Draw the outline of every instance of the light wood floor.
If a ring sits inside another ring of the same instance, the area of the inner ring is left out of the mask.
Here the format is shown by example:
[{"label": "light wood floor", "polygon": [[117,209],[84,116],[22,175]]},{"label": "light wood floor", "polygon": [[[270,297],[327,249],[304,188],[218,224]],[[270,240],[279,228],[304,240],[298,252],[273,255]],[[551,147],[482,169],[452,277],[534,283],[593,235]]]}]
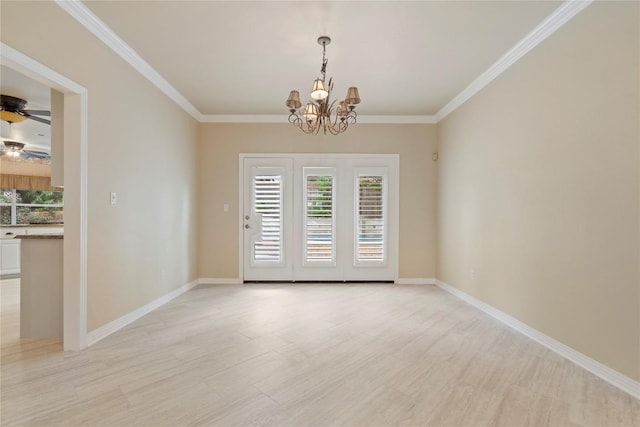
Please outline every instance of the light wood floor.
[{"label": "light wood floor", "polygon": [[640,426],[640,402],[436,287],[369,284],[345,285],[258,285],[200,286],[84,351],[64,354],[58,341],[22,341],[6,330],[15,310],[4,298],[12,293],[3,281],[2,308],[1,425],[171,426],[190,425],[302,426],[310,425],[379,426],[395,425],[466,426],[500,425],[505,426]]}]

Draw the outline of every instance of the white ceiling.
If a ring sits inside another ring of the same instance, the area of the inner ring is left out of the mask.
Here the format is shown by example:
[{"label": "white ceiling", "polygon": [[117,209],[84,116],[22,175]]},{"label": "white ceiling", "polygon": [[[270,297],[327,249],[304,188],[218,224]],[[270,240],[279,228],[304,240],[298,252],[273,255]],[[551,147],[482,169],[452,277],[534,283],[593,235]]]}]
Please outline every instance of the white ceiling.
[{"label": "white ceiling", "polygon": [[344,97],[348,86],[358,86],[362,100],[358,110],[360,115],[433,115],[450,101],[557,8],[561,1],[300,1],[289,2],[267,1],[85,1],[85,5],[130,46],[203,115],[286,115],[285,101],[291,89],[298,89],[304,102],[321,66],[322,48],[315,42],[319,35],[328,35],[334,40],[327,48],[327,77],[334,77],[336,97]]},{"label": "white ceiling", "polygon": [[[313,80],[319,75],[323,48],[316,43],[318,35],[329,35],[333,41],[327,48],[327,77],[334,77],[335,98],[344,97],[348,86],[358,86],[362,100],[357,110],[361,116],[430,116],[435,114],[560,6],[561,1],[198,1],[145,1],[84,1],[85,6],[131,47],[203,115],[281,115],[285,121],[287,112],[284,103],[291,89],[298,89],[305,103]],[[50,109],[50,89],[5,66],[0,66],[1,93],[27,99],[29,109]],[[27,143],[30,149],[49,151],[50,126],[27,120],[9,127],[2,121],[2,139],[12,139]]]}]

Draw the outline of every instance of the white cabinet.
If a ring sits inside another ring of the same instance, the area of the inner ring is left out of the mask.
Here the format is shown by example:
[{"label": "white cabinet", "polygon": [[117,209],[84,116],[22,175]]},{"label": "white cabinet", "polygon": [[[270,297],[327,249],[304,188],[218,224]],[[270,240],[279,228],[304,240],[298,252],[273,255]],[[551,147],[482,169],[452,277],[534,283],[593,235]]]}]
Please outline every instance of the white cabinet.
[{"label": "white cabinet", "polygon": [[20,239],[4,239],[0,239],[0,275],[11,274],[20,274]]}]

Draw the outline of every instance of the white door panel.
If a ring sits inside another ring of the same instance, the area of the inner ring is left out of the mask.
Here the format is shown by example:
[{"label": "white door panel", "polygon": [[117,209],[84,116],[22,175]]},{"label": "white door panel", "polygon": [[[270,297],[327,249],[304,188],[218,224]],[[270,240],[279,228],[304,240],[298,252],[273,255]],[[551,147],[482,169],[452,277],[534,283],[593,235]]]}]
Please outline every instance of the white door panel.
[{"label": "white door panel", "polygon": [[339,167],[335,159],[296,159],[294,163],[295,173],[295,181],[298,185],[294,197],[294,211],[297,215],[294,221],[295,237],[294,274],[295,280],[303,281],[326,280],[343,280],[342,266],[338,256],[337,244],[339,228],[336,211],[340,186],[337,174]]},{"label": "white door panel", "polygon": [[290,247],[290,241],[292,237],[292,216],[291,197],[292,183],[290,159],[254,159],[246,158],[244,162],[244,177],[245,187],[243,205],[243,240],[244,266],[243,271],[245,280],[291,280],[292,266],[292,259]]}]

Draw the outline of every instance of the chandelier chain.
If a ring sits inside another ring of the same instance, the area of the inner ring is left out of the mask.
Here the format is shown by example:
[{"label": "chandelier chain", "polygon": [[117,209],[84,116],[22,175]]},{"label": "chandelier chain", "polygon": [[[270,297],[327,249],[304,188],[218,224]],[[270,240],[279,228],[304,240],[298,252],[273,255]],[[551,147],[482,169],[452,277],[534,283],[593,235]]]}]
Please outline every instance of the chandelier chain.
[{"label": "chandelier chain", "polygon": [[328,61],[325,56],[326,54],[326,43],[324,40],[322,44],[323,46],[323,55],[321,71],[323,80],[327,79],[326,78],[326,68]]}]

